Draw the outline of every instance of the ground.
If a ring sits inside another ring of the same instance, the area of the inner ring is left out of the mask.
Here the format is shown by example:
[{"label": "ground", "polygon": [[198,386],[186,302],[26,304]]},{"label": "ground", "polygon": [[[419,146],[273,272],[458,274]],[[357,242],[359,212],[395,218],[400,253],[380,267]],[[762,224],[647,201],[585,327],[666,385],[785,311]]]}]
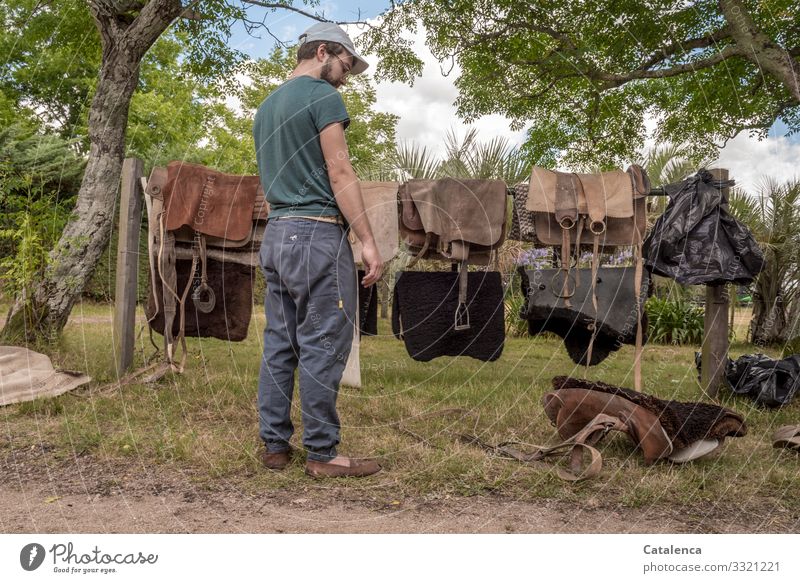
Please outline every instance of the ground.
[{"label": "ground", "polygon": [[294,489],[251,494],[242,482],[228,480],[197,486],[193,476],[167,467],[148,467],[135,463],[104,462],[86,454],[60,463],[50,460],[47,446],[5,451],[0,459],[0,532],[11,533],[477,533],[796,533],[800,527],[800,515],[780,510],[766,502],[685,505],[661,504],[633,509],[608,500],[590,499],[580,503],[544,499],[532,502],[502,495],[450,496],[429,496],[388,499],[374,486],[392,477],[379,474],[354,487],[341,487],[330,481],[317,482],[309,479]]},{"label": "ground", "polygon": [[[87,371],[95,380],[91,385],[57,398],[5,407],[0,412],[0,532],[35,532],[233,532],[494,532],[570,532],[791,533],[800,531],[800,455],[771,448],[770,435],[777,425],[796,422],[799,402],[779,411],[760,410],[744,399],[725,395],[723,402],[744,414],[750,429],[747,437],[729,440],[718,456],[683,466],[660,463],[648,467],[623,436],[603,442],[604,469],[598,478],[576,484],[564,483],[554,475],[553,464],[527,465],[496,457],[453,438],[459,433],[474,433],[490,444],[512,439],[528,443],[551,444],[555,434],[541,411],[540,400],[553,374],[585,374],[569,361],[558,339],[508,338],[502,358],[493,364],[464,359],[437,359],[429,364],[412,362],[389,332],[361,343],[364,388],[343,390],[339,400],[347,453],[377,456],[385,471],[365,480],[315,481],[304,475],[302,458],[280,473],[267,472],[259,464],[254,395],[263,318],[256,313],[248,340],[235,346],[221,341],[191,340],[186,373],[153,386],[134,385],[108,389],[111,355],[109,307],[84,305],[76,311],[53,358],[59,366]],[[644,353],[645,390],[664,398],[699,399],[692,347],[647,346]],[[590,372],[593,378],[625,386],[630,380],[630,348]],[[754,350],[739,343],[732,348],[734,355]],[[136,358],[149,352],[144,343]]]}]

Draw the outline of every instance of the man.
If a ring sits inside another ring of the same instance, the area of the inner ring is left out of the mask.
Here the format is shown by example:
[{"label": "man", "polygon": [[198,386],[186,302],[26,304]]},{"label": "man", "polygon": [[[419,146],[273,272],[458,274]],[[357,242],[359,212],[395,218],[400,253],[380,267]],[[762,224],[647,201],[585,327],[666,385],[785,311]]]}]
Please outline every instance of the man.
[{"label": "man", "polygon": [[363,244],[362,258],[367,272],[361,283],[369,287],[381,277],[382,261],[365,215],[360,187],[351,165],[344,132],[350,121],[338,88],[344,85],[348,76],[362,73],[368,66],[355,49],[352,41],[338,25],[320,22],[301,34],[297,65],[289,79],[268,96],[258,109],[253,130],[260,178],[271,209],[259,257],[267,282],[265,309],[267,322],[259,382],[260,437],[266,445],[260,459],[270,470],[280,470],[287,466],[292,452],[288,442],[294,430],[290,417],[295,368],[299,368],[299,377],[304,447],[307,451],[306,473],[314,477],[366,476],[381,470],[375,461],[350,458],[336,453],[341,425],[335,408],[339,385],[351,347],[357,303],[356,272],[345,229],[345,221]]}]

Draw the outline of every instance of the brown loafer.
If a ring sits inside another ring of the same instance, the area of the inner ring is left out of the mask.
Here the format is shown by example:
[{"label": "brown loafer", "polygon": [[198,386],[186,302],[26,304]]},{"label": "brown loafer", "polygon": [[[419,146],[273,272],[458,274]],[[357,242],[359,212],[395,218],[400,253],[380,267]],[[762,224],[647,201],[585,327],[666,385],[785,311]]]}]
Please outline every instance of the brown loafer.
[{"label": "brown loafer", "polygon": [[282,470],[290,463],[291,455],[291,450],[287,450],[282,452],[268,452],[266,449],[262,449],[260,456],[261,461],[263,466],[269,470],[278,471]]},{"label": "brown loafer", "polygon": [[308,475],[315,478],[335,477],[365,477],[379,472],[382,468],[376,461],[370,460],[350,458],[346,458],[342,456],[340,459],[347,460],[348,464],[344,465],[328,462],[322,462],[311,460],[307,460],[305,471]]}]

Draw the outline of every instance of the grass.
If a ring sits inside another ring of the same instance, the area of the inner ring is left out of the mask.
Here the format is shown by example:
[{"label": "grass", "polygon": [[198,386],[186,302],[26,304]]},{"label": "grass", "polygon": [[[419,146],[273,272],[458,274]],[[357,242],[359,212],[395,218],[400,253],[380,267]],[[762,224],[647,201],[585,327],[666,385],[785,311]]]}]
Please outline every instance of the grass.
[{"label": "grass", "polygon": [[[441,358],[425,364],[408,358],[402,343],[391,336],[388,322],[381,320],[379,337],[364,338],[361,345],[363,389],[341,389],[338,407],[343,424],[341,453],[380,457],[387,470],[372,480],[343,482],[359,492],[395,499],[411,496],[433,498],[494,492],[520,499],[554,498],[582,503],[608,503],[639,507],[655,504],[756,503],[797,511],[800,474],[797,455],[771,449],[769,438],[775,427],[797,421],[799,402],[776,412],[754,408],[748,400],[723,394],[723,403],[744,414],[750,429],[747,437],[729,440],[719,456],[682,466],[661,463],[647,467],[623,435],[606,439],[601,446],[605,466],[599,478],[573,485],[557,479],[551,465],[526,465],[492,456],[455,438],[457,433],[475,433],[486,443],[510,441],[542,445],[555,443],[557,438],[539,403],[555,374],[584,375],[584,369],[571,363],[559,340],[548,338],[508,338],[502,357],[494,363],[482,363],[469,358]],[[227,482],[249,491],[308,487],[301,460],[280,474],[265,473],[258,464],[256,392],[264,318],[256,311],[247,341],[236,344],[204,339],[190,339],[186,374],[165,378],[157,386],[131,385],[110,393],[99,390],[112,378],[111,307],[87,304],[77,307],[52,358],[59,367],[84,370],[95,379],[90,386],[60,397],[0,408],[3,429],[0,439],[12,447],[53,446],[50,455],[66,460],[86,451],[102,459],[137,461],[144,467],[165,463],[178,469],[191,469],[193,479],[213,485]],[[692,358],[696,347],[647,345],[643,354],[644,391],[661,397],[688,401],[702,399]],[[625,347],[589,372],[589,378],[632,387],[632,347]],[[153,350],[145,345],[146,331],[139,340],[137,363]],[[733,343],[731,356],[755,351],[755,347]],[[302,429],[299,411],[294,411],[297,445]]]}]

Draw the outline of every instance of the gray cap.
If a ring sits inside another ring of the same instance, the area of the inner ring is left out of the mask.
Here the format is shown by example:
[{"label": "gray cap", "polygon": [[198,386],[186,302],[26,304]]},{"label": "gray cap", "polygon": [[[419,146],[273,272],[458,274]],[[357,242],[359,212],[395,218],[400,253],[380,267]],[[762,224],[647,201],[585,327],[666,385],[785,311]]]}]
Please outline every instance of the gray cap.
[{"label": "gray cap", "polygon": [[340,43],[353,57],[353,66],[350,72],[353,76],[362,73],[368,68],[368,64],[356,51],[353,42],[343,29],[339,26],[333,23],[327,22],[320,22],[312,26],[299,36],[300,45],[314,41],[326,41]]}]

